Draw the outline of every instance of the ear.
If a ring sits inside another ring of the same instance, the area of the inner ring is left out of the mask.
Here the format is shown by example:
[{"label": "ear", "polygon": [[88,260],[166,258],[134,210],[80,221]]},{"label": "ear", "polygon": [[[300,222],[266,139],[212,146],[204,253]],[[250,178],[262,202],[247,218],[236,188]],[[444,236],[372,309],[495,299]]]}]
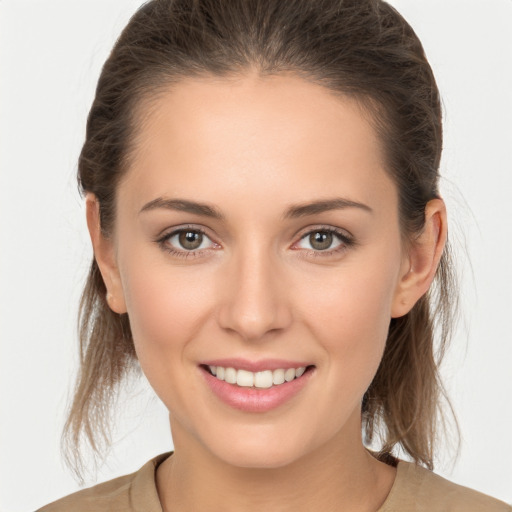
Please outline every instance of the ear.
[{"label": "ear", "polygon": [[105,237],[101,230],[99,208],[99,202],[94,194],[88,193],[86,197],[86,213],[88,229],[93,247],[95,259],[97,263],[107,290],[106,300],[110,308],[116,313],[121,314],[126,313],[126,307],[122,285],[119,272],[116,261],[114,244],[112,239]]},{"label": "ear", "polygon": [[407,255],[402,266],[401,273],[392,304],[391,317],[395,318],[403,316],[409,312],[420,298],[427,292],[433,280],[446,243],[447,233],[447,218],[445,205],[443,199],[433,199],[427,203],[425,211],[425,225],[419,236],[412,241]]}]

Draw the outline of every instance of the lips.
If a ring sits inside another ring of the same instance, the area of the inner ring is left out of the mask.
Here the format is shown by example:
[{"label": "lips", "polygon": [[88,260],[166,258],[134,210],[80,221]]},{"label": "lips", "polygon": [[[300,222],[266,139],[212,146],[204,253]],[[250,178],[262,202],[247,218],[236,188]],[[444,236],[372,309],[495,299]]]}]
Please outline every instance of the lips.
[{"label": "lips", "polygon": [[289,401],[305,387],[314,373],[315,367],[299,362],[289,362],[274,360],[255,362],[231,359],[211,361],[201,364],[200,368],[208,386],[215,396],[229,406],[245,412],[266,412],[281,406]]}]

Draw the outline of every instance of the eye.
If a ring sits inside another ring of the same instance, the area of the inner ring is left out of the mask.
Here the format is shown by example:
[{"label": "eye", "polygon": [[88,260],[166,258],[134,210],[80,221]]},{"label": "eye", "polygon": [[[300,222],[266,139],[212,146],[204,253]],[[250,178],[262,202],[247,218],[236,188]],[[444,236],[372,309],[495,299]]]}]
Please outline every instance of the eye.
[{"label": "eye", "polygon": [[329,229],[318,229],[310,231],[303,236],[295,246],[295,248],[308,250],[310,251],[332,253],[342,249],[346,248],[354,243],[352,239],[347,235],[339,232],[333,229]]},{"label": "eye", "polygon": [[162,237],[158,242],[163,245],[166,249],[172,253],[190,253],[207,249],[214,248],[216,245],[204,232],[196,228],[183,228],[174,231]]},{"label": "eye", "polygon": [[330,249],[334,242],[340,243],[339,240],[335,240],[335,238],[332,232],[320,231],[316,232],[312,233],[302,239],[307,241],[312,249],[321,251],[325,250]]}]

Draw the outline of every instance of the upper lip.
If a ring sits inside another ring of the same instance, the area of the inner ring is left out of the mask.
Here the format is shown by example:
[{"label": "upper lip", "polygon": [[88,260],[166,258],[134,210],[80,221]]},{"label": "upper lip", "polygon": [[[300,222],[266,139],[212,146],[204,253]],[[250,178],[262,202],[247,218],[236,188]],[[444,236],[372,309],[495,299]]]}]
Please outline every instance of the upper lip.
[{"label": "upper lip", "polygon": [[252,372],[257,372],[266,370],[270,370],[294,368],[306,367],[312,364],[302,361],[297,361],[278,359],[262,359],[255,361],[253,361],[241,358],[223,358],[221,359],[215,359],[201,362],[201,365],[210,366],[219,366],[225,368],[232,368],[244,370]]}]

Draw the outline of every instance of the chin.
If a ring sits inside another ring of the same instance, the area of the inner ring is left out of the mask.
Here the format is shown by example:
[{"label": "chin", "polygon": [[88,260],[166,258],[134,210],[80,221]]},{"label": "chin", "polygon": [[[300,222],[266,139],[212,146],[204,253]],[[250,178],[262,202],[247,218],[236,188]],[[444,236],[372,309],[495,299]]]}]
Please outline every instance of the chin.
[{"label": "chin", "polygon": [[259,448],[258,450],[252,450],[248,451],[233,449],[227,453],[221,454],[221,458],[229,465],[242,468],[253,469],[279,469],[290,465],[297,461],[303,455],[296,452],[292,453],[288,451],[281,450],[277,451],[270,447]]}]

